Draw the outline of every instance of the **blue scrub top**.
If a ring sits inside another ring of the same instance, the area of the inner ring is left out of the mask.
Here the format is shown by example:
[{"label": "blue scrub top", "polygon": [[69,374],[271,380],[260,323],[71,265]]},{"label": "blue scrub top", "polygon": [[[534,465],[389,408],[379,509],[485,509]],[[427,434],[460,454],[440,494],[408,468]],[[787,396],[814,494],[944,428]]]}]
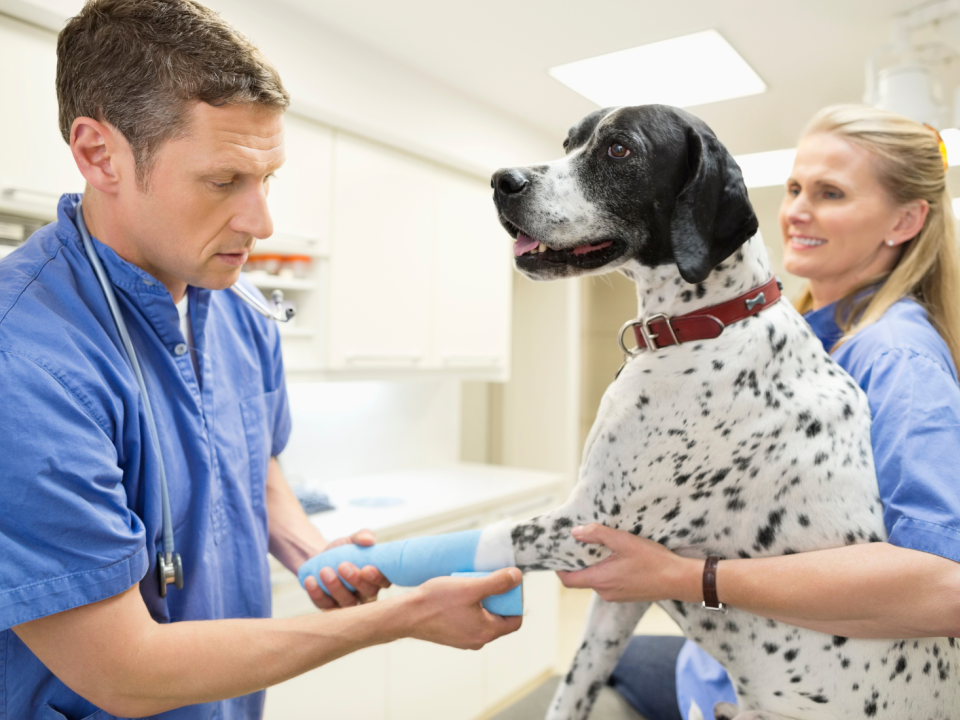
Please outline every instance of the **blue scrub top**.
[{"label": "blue scrub top", "polygon": [[[960,485],[957,469],[957,457],[960,452],[960,388],[955,367],[947,345],[928,320],[924,309],[913,299],[903,299],[892,306],[881,319],[856,334],[833,353],[833,358],[855,379],[867,395],[873,419],[871,437],[880,495],[884,508],[884,521],[891,544],[935,554],[960,562]],[[722,665],[689,640],[678,657],[676,674],[679,706],[682,717],[688,718],[691,700],[695,700],[707,720],[712,720],[716,701],[736,702],[733,687]],[[805,314],[805,318],[828,352],[842,335],[834,319],[836,304]]]},{"label": "blue scrub top", "polygon": [[[0,263],[0,718],[111,718],[55,678],[9,627],[109,597],[138,584],[144,601],[155,621],[268,617],[271,612],[265,486],[268,461],[284,448],[291,428],[277,328],[229,292],[188,288],[190,317],[199,364],[199,380],[181,333],[177,309],[163,284],[94,239],[94,245],[109,276],[141,365],[157,424],[168,480],[176,548],[183,558],[185,589],[170,588],[165,600],[159,597],[155,566],[161,542],[160,483],[137,383],[75,226],[77,195],[66,195],[59,202],[58,217]],[[186,707],[157,716],[176,720],[260,718],[265,694],[261,692],[227,701]]]}]

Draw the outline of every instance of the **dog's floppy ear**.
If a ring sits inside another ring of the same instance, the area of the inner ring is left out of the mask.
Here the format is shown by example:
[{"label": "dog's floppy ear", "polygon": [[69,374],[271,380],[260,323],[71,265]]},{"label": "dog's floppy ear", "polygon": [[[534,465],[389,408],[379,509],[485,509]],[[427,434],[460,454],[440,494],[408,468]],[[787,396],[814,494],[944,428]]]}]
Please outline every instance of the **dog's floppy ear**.
[{"label": "dog's floppy ear", "polygon": [[709,130],[701,130],[691,123],[685,128],[689,174],[688,179],[678,198],[670,224],[671,241],[674,258],[684,280],[690,283],[698,283],[704,280],[716,265],[724,260],[758,231],[758,221],[750,203],[740,169],[730,154]]}]

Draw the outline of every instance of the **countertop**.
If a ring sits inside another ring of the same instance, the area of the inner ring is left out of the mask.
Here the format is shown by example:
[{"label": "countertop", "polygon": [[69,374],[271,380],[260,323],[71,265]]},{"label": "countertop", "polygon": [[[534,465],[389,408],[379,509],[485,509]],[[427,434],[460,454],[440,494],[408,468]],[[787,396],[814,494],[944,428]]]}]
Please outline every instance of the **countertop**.
[{"label": "countertop", "polygon": [[462,463],[453,465],[386,472],[306,484],[326,493],[337,509],[312,515],[311,520],[328,539],[342,537],[364,528],[372,529],[381,541],[415,533],[420,528],[454,522],[460,518],[499,509],[502,517],[523,515],[523,502],[530,501],[532,511],[540,509],[546,504],[544,496],[553,494],[555,506],[562,502],[563,480],[562,474],[498,466]]}]

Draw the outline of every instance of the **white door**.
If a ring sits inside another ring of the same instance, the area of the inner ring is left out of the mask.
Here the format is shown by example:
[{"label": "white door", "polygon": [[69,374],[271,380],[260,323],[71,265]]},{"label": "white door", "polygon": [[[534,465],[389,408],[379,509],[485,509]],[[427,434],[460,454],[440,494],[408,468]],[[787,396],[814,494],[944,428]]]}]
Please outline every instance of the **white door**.
[{"label": "white door", "polygon": [[372,368],[411,369],[423,366],[428,356],[431,330],[431,302],[436,178],[433,168],[423,161],[337,132],[335,139],[334,166],[333,232],[330,271],[330,328],[328,356],[330,368]]},{"label": "white door", "polygon": [[436,236],[436,271],[434,281],[434,362],[442,368],[480,370],[505,376],[508,369],[512,280],[512,255],[510,238],[499,224],[489,185],[483,181],[438,169],[437,231]]},{"label": "white door", "polygon": [[31,210],[40,210],[52,217],[55,211],[57,198],[64,192],[82,192],[85,182],[76,167],[68,145],[60,135],[58,124],[58,109],[55,85],[56,63],[56,38],[53,33],[41,30],[0,15],[0,84],[3,94],[3,110],[0,114],[0,202],[4,205],[22,205]]}]

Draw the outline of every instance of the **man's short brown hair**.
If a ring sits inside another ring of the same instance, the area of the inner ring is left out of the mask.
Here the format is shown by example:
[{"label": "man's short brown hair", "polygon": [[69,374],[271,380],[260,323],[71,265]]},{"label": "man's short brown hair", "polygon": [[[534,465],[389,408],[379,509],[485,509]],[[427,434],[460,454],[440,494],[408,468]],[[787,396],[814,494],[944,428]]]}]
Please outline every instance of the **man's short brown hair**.
[{"label": "man's short brown hair", "polygon": [[57,85],[60,131],[68,143],[75,118],[84,116],[108,123],[122,133],[133,150],[138,184],[144,188],[154,159],[162,144],[185,130],[187,110],[197,100],[217,106],[234,103],[252,103],[282,112],[289,104],[289,97],[275,69],[253,44],[212,11],[192,0],[90,0],[79,14],[69,20],[57,39]]}]

